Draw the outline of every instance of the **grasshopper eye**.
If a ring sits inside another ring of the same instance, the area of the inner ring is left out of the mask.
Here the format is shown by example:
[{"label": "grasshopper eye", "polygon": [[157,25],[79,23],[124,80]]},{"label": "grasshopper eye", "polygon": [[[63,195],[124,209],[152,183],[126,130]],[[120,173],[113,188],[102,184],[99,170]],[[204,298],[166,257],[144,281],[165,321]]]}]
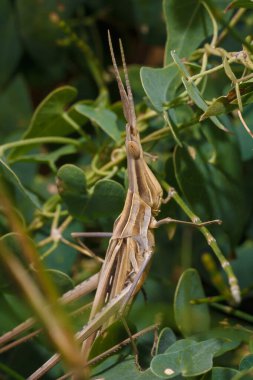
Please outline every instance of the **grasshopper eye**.
[{"label": "grasshopper eye", "polygon": [[139,143],[137,143],[133,141],[128,141],[127,144],[127,150],[129,155],[135,159],[139,159],[140,157],[140,148],[138,144]]}]

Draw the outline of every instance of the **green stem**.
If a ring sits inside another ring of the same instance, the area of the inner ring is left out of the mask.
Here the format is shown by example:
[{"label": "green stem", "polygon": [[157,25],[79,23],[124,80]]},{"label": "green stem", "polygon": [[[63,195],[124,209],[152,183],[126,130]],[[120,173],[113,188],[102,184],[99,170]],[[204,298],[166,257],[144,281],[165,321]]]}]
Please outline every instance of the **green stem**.
[{"label": "green stem", "polygon": [[[227,296],[225,295],[216,295],[218,296],[213,296],[209,297],[194,299],[189,302],[192,304],[215,303],[225,301],[227,300]],[[253,287],[253,284],[252,286],[245,288],[241,291],[241,297],[243,297],[250,293],[252,291]]]},{"label": "green stem", "polygon": [[[229,23],[230,28],[232,28],[237,24],[244,13],[247,10],[242,8],[238,10],[232,18]],[[217,44],[221,44],[219,43],[225,38],[229,31],[228,27],[227,29],[226,27],[221,33],[219,37],[218,38]]]},{"label": "green stem", "polygon": [[83,130],[80,127],[69,115],[67,112],[64,112],[62,115],[63,119],[70,125],[72,126],[74,130],[78,132],[81,136],[86,138],[87,137]]},{"label": "green stem", "polygon": [[[248,50],[252,53],[253,52],[253,48],[250,43],[246,40],[242,38],[242,34],[233,27],[236,24],[234,23],[232,24],[230,20],[229,22],[224,19],[222,12],[209,3],[211,10],[215,17],[223,27],[225,27],[232,37],[236,40],[241,44],[246,46]],[[241,15],[238,16],[241,17]]]},{"label": "green stem", "polygon": [[99,157],[98,155],[95,155],[91,163],[91,167],[94,173],[99,175],[100,176],[104,177],[110,175],[112,171],[104,170],[104,168],[99,168],[98,169],[97,164]]},{"label": "green stem", "polygon": [[[234,302],[239,303],[241,299],[240,294],[240,290],[237,279],[230,264],[226,259],[219,248],[215,239],[206,227],[198,227],[200,231],[204,236],[208,244],[211,248],[218,259],[223,269],[227,275],[231,293]],[[169,192],[173,193],[173,199],[181,208],[192,221],[192,222],[196,224],[196,220],[199,224],[201,222],[197,216],[192,212],[183,200],[175,190],[166,182],[162,179],[161,183],[165,190]]]},{"label": "green stem", "polygon": [[212,23],[213,29],[213,36],[212,40],[210,44],[214,48],[217,42],[218,34],[218,26],[215,18],[211,10],[205,1],[200,2],[202,3],[208,13]]},{"label": "green stem", "polygon": [[219,293],[219,294],[224,296],[227,301],[230,297],[230,290],[224,278],[224,277],[220,271],[212,254],[208,252],[207,252],[202,255],[201,260],[203,264],[209,275],[213,285],[215,286]]},{"label": "green stem", "polygon": [[[211,74],[220,70],[224,69],[224,67],[223,63],[219,65],[205,71],[199,73],[190,77],[189,80],[192,81],[193,81],[204,76]],[[230,63],[236,60],[233,58],[231,59],[229,59],[228,62]]]},{"label": "green stem", "polygon": [[227,299],[227,297],[223,295],[216,295],[218,296],[213,296],[202,298],[194,299],[190,301],[190,304],[194,305],[203,304],[208,304],[215,303],[228,300]]},{"label": "green stem", "polygon": [[80,146],[80,141],[74,139],[62,137],[51,136],[49,137],[39,137],[21,140],[22,141],[16,141],[9,143],[4,144],[0,146],[0,156],[3,156],[4,152],[7,150],[14,148],[26,146],[31,145],[36,145],[46,143],[53,144],[51,143],[58,144],[70,144],[76,146]]},{"label": "green stem", "polygon": [[219,303],[212,303],[211,306],[216,309],[221,311],[226,314],[231,315],[244,320],[248,322],[253,323],[253,316],[249,314],[239,310],[237,310],[230,306],[218,304]]},{"label": "green stem", "polygon": [[182,147],[182,144],[180,140],[179,139],[177,131],[177,126],[174,127],[174,126],[172,122],[169,117],[169,115],[167,111],[164,111],[163,114],[164,119],[166,124],[169,128],[176,143],[177,144],[181,147]]},{"label": "green stem", "polygon": [[42,261],[47,257],[53,252],[56,250],[59,245],[59,241],[54,241],[50,248],[43,253],[40,257],[41,261]]},{"label": "green stem", "polygon": [[7,366],[3,363],[0,363],[0,368],[5,374],[9,375],[9,378],[15,380],[25,380],[25,378],[17,373],[17,372]]}]

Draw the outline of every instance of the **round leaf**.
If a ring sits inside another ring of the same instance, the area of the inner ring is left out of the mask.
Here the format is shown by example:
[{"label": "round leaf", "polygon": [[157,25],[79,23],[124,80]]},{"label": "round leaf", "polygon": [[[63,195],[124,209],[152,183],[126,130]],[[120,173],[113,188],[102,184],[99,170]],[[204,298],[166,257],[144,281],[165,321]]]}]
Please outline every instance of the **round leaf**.
[{"label": "round leaf", "polygon": [[58,289],[60,289],[62,293],[66,292],[74,288],[74,283],[72,279],[65,273],[59,270],[53,269],[48,269],[46,271],[54,284],[56,284]]},{"label": "round leaf", "polygon": [[140,73],[142,84],[147,96],[153,105],[158,111],[162,111],[166,103],[172,99],[175,94],[177,88],[181,82],[180,78],[179,73],[175,65],[171,65],[164,68],[156,68],[142,67]]},{"label": "round leaf", "polygon": [[88,118],[93,122],[94,122],[107,134],[114,140],[117,142],[120,138],[120,132],[118,128],[118,126],[116,122],[117,118],[116,114],[111,111],[110,110],[99,107],[94,107],[83,104],[77,104],[75,107],[76,111]]},{"label": "round leaf", "polygon": [[157,345],[156,354],[160,354],[164,353],[164,351],[176,341],[176,337],[172,329],[165,327],[161,332],[159,336]]},{"label": "round leaf", "polygon": [[198,0],[183,0],[179,1],[175,0],[164,0],[164,12],[167,29],[167,38],[165,56],[165,65],[171,62],[170,50],[176,50],[179,56],[187,56],[195,50],[211,31],[211,24],[206,11]]},{"label": "round leaf", "polygon": [[[117,357],[114,356],[108,359],[94,370],[94,378],[99,379],[97,378],[102,378],[105,380],[127,380],[131,379],[138,380],[159,380],[160,378],[153,373],[150,369],[143,371],[139,371],[137,368],[133,358],[129,357],[125,360],[119,363],[117,361]],[[117,365],[114,364],[116,360]],[[99,374],[96,377],[95,374]]]},{"label": "round leaf", "polygon": [[251,197],[247,200],[238,147],[234,140],[230,135],[226,134],[215,128],[206,128],[205,133],[209,141],[204,144],[202,139],[202,146],[200,147],[199,143],[187,148],[176,149],[174,157],[174,167],[176,178],[181,189],[194,212],[204,220],[209,220],[218,218],[222,220],[222,225],[220,231],[224,230],[229,237],[232,244],[236,244],[240,238],[248,213],[249,207],[245,204],[251,201]]},{"label": "round leaf", "polygon": [[236,370],[231,368],[213,367],[214,368],[201,379],[204,380],[232,380],[233,376],[237,375],[240,372]]},{"label": "round leaf", "polygon": [[253,7],[252,1],[250,0],[234,0],[229,6],[229,8],[241,8],[252,9]]},{"label": "round leaf", "polygon": [[[26,139],[50,136],[64,136],[77,129],[72,127],[75,122],[75,113],[72,107],[67,113],[66,110],[67,106],[73,101],[77,94],[77,90],[73,87],[69,86],[62,86],[51,92],[39,105],[35,111],[32,118],[28,129],[22,139]],[[32,143],[29,145],[13,149],[9,157],[11,159],[15,159],[29,150],[33,147]],[[72,119],[73,123],[69,120]]]},{"label": "round leaf", "polygon": [[91,196],[87,204],[87,207],[85,211],[88,216],[93,219],[100,217],[111,217],[115,218],[119,215],[122,210],[124,202],[125,196],[125,192],[123,187],[118,183],[112,180],[101,180],[96,183]]},{"label": "round leaf", "polygon": [[219,351],[222,345],[222,342],[216,339],[211,339],[201,342],[197,342],[191,339],[184,339],[175,343],[163,354],[155,356],[151,362],[151,370],[158,376],[165,378],[172,378],[180,374],[185,377],[196,376],[206,372],[212,368],[214,354]]},{"label": "round leaf", "polygon": [[248,354],[250,355],[245,356],[241,361],[239,365],[239,369],[240,371],[247,370],[251,368],[253,368],[253,354]]},{"label": "round leaf", "polygon": [[57,185],[59,193],[66,205],[70,214],[77,218],[82,220],[84,216],[84,211],[88,197],[87,189],[86,184],[86,178],[84,173],[81,169],[74,165],[66,164],[61,167],[58,171],[57,176]]},{"label": "round leaf", "polygon": [[177,286],[175,294],[174,305],[175,319],[178,327],[184,336],[187,336],[207,331],[210,326],[210,318],[208,306],[205,304],[192,305],[189,301],[196,299],[205,297],[205,295],[198,272],[194,269],[187,269],[182,275]]},{"label": "round leaf", "polygon": [[23,186],[22,181],[21,183],[20,179],[15,173],[4,161],[0,159],[0,181],[2,177],[3,178],[9,183],[11,183],[17,191],[20,196],[24,199],[29,202],[29,204],[33,206],[33,207],[40,208],[40,204],[36,196]]},{"label": "round leaf", "polygon": [[38,137],[45,136],[63,136],[73,131],[73,129],[69,123],[63,119],[63,115],[65,112],[66,108],[75,98],[77,94],[77,90],[73,87],[69,86],[63,86],[56,89],[49,94],[39,105],[33,115],[29,128],[25,134],[24,138]]}]

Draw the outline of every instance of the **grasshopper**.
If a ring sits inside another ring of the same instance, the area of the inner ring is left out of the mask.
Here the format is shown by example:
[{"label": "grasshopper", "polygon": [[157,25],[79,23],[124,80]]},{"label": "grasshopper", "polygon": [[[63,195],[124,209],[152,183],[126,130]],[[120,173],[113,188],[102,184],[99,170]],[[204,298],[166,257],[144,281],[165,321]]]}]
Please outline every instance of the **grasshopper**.
[{"label": "grasshopper", "polygon": [[[146,278],[152,256],[153,257],[155,244],[154,229],[165,223],[177,222],[201,226],[212,223],[221,223],[217,220],[201,223],[182,222],[171,218],[166,218],[158,221],[156,220],[163,198],[163,190],[157,179],[145,161],[137,125],[133,97],[130,84],[122,45],[120,40],[120,47],[125,79],[125,87],[121,79],[113,50],[110,34],[108,33],[110,51],[115,75],[123,107],[123,111],[126,121],[126,137],[125,144],[127,159],[128,189],[124,206],[121,214],[115,221],[112,234],[105,233],[100,236],[111,236],[105,258],[99,274],[97,288],[88,323],[81,331],[76,334],[76,339],[82,343],[82,348],[84,364],[87,363],[92,346],[97,336],[118,319],[122,319],[133,298],[141,288]],[[56,353],[41,367],[27,379],[34,380],[42,376],[60,360],[60,355]],[[78,236],[89,236],[84,233]]]}]

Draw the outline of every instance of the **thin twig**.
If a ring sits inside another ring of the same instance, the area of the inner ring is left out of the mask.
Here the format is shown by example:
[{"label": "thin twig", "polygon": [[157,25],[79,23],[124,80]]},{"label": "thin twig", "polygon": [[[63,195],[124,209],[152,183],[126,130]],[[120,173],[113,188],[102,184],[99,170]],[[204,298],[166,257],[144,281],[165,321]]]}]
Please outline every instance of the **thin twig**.
[{"label": "thin twig", "polygon": [[240,110],[237,110],[238,115],[241,122],[245,129],[252,138],[253,138],[253,132],[250,130],[245,121]]}]

